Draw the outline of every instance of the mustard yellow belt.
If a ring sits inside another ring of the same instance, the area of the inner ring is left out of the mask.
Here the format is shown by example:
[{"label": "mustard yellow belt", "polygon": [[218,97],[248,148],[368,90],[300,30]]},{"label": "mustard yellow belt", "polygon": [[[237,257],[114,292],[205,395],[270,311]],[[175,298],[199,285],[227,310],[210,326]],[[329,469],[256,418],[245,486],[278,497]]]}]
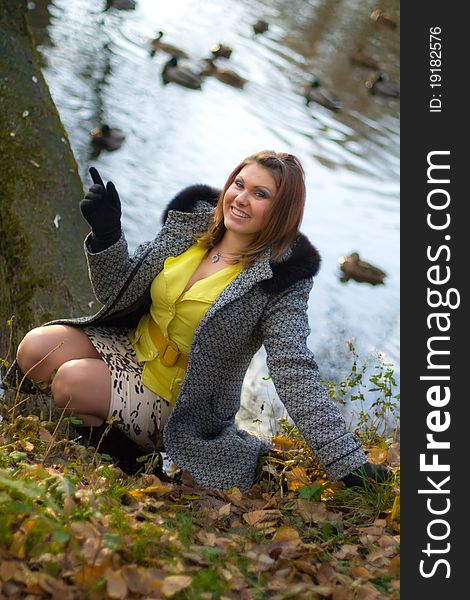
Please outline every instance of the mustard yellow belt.
[{"label": "mustard yellow belt", "polygon": [[176,365],[181,368],[186,369],[189,361],[189,356],[181,352],[175,342],[166,338],[157,323],[150,317],[148,324],[150,336],[154,344],[158,351],[158,358],[163,365],[169,367]]}]

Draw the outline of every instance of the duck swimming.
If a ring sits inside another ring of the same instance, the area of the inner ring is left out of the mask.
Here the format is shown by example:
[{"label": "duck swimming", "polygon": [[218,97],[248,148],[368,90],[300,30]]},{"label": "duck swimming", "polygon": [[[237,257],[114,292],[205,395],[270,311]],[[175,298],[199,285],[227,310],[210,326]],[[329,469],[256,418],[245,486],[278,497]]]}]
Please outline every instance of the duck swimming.
[{"label": "duck swimming", "polygon": [[214,58],[220,57],[229,59],[233,51],[229,46],[219,43],[214,45],[211,49],[211,53]]},{"label": "duck swimming", "polygon": [[182,58],[189,58],[188,54],[183,50],[171,44],[160,41],[164,34],[161,30],[157,33],[157,37],[151,40],[151,47],[150,54],[153,58],[158,50],[160,50],[172,56],[176,56]]},{"label": "duck swimming", "polygon": [[318,79],[314,78],[310,84],[306,84],[304,91],[304,95],[307,101],[307,106],[311,100],[331,110],[336,111],[341,110],[341,103],[338,97],[333,93],[322,87]]},{"label": "duck swimming", "polygon": [[350,278],[358,282],[365,282],[374,285],[383,284],[386,273],[380,269],[360,259],[358,252],[354,252],[348,256],[341,256],[338,260],[340,267],[343,273],[340,279],[343,282],[347,282]]},{"label": "duck swimming", "polygon": [[269,29],[269,25],[266,21],[262,20],[258,20],[257,22],[253,24],[253,28],[254,34],[260,34],[264,33]]},{"label": "duck swimming", "polygon": [[373,57],[364,51],[362,46],[355,46],[350,53],[350,59],[352,63],[367,67],[372,69],[379,70],[380,68],[378,61]]},{"label": "duck swimming", "polygon": [[114,8],[118,10],[133,10],[136,8],[136,4],[135,0],[107,0],[106,5],[106,10],[111,9],[109,8]]},{"label": "duck swimming", "polygon": [[379,72],[369,77],[365,83],[366,87],[369,89],[371,94],[379,94],[385,96],[397,98],[401,97],[400,96],[400,87],[399,83],[389,80],[387,75],[381,72]]},{"label": "duck swimming", "polygon": [[178,57],[172,56],[165,64],[162,71],[162,78],[165,84],[171,82],[173,82],[185,87],[192,89],[201,89],[202,81],[202,77],[194,72],[187,66],[179,64]]},{"label": "duck swimming", "polygon": [[370,18],[375,22],[379,24],[384,25],[394,30],[397,26],[397,19],[390,13],[384,11],[379,8],[375,8],[371,13]]},{"label": "duck swimming", "polygon": [[241,76],[233,70],[227,68],[221,67],[215,64],[214,60],[206,59],[207,67],[204,72],[205,75],[213,76],[222,82],[237,88],[242,88],[247,83],[247,79]]},{"label": "duck swimming", "polygon": [[91,140],[93,145],[101,149],[105,149],[109,151],[117,150],[123,143],[125,139],[125,136],[122,130],[115,128],[110,128],[108,124],[104,124],[100,127],[94,128],[90,133],[92,139]]}]

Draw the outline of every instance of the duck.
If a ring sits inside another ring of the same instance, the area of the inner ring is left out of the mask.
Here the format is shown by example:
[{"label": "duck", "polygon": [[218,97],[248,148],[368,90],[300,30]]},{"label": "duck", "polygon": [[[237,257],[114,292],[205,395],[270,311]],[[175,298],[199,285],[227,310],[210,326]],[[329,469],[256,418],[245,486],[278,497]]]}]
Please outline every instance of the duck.
[{"label": "duck", "polygon": [[397,98],[401,97],[400,96],[400,87],[399,83],[389,80],[388,76],[384,72],[379,72],[369,77],[365,83],[366,87],[369,89],[371,94],[379,94],[385,96]]},{"label": "duck", "polygon": [[232,48],[226,45],[220,43],[214,44],[211,49],[211,53],[214,58],[220,57],[223,58],[229,59],[233,52]]},{"label": "duck", "polygon": [[333,93],[322,87],[318,79],[314,78],[310,84],[306,84],[304,94],[307,101],[307,105],[312,101],[316,102],[321,105],[334,111],[337,111],[341,109],[341,103],[338,97]]},{"label": "duck", "polygon": [[237,73],[233,70],[216,65],[213,59],[206,59],[207,68],[204,72],[205,75],[213,76],[222,82],[233,87],[239,88],[243,88],[247,81],[248,80]]},{"label": "duck", "polygon": [[363,46],[359,45],[353,48],[350,53],[350,59],[352,63],[367,67],[372,69],[379,70],[380,68],[378,61],[373,57],[363,50]]},{"label": "duck", "polygon": [[376,23],[383,25],[392,29],[396,29],[397,25],[397,19],[390,12],[386,12],[379,8],[375,8],[371,13],[370,18]]},{"label": "duck", "polygon": [[258,20],[257,22],[253,24],[253,30],[255,35],[264,33],[269,29],[269,25],[266,21],[262,20]]},{"label": "duck", "polygon": [[92,144],[98,148],[110,151],[116,150],[121,147],[125,139],[125,135],[121,129],[113,128],[106,124],[100,126],[95,128],[90,132]]},{"label": "duck", "polygon": [[176,56],[180,58],[189,58],[188,54],[183,50],[171,44],[160,41],[164,34],[162,31],[157,32],[157,37],[151,40],[150,46],[151,46],[150,54],[153,58],[158,50],[160,50],[172,56]]},{"label": "duck", "polygon": [[172,82],[191,89],[201,89],[202,81],[202,76],[194,72],[186,65],[181,65],[177,56],[172,56],[165,64],[162,71],[162,78],[165,84]]},{"label": "duck", "polygon": [[106,10],[113,8],[119,10],[135,10],[136,6],[136,4],[135,0],[107,0],[106,6]]},{"label": "duck", "polygon": [[383,284],[386,273],[377,267],[360,259],[359,255],[356,251],[347,256],[341,256],[338,260],[341,269],[343,273],[340,279],[343,282],[347,282],[350,278],[358,282],[365,282],[374,285]]}]

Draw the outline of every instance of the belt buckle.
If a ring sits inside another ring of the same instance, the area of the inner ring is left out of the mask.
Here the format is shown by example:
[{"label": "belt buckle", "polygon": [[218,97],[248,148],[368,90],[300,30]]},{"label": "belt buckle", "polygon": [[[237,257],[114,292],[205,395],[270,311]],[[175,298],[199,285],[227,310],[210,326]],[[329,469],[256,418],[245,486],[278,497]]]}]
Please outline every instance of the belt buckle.
[{"label": "belt buckle", "polygon": [[160,360],[163,365],[167,367],[171,367],[175,365],[180,355],[179,349],[176,343],[171,340],[167,340],[166,346],[160,357]]}]

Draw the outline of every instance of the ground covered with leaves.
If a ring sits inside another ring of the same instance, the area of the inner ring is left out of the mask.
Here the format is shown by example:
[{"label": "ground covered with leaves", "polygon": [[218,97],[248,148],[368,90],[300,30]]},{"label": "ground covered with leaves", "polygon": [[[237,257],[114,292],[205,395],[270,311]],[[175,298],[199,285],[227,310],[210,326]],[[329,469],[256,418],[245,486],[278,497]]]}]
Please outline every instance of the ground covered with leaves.
[{"label": "ground covered with leaves", "polygon": [[397,480],[387,484],[370,483],[365,489],[345,489],[343,484],[328,482],[296,428],[283,421],[281,434],[274,437],[275,451],[263,459],[258,483],[245,494],[236,488],[225,491],[197,487],[189,474],[173,469],[166,480],[149,473],[129,477],[91,448],[83,447],[52,422],[33,416],[15,416],[4,407],[0,430],[0,598],[31,600],[46,598],[65,600],[132,599],[219,600],[303,599],[374,600],[399,598],[399,443],[377,437],[374,445],[367,448],[369,461],[393,466]]}]

